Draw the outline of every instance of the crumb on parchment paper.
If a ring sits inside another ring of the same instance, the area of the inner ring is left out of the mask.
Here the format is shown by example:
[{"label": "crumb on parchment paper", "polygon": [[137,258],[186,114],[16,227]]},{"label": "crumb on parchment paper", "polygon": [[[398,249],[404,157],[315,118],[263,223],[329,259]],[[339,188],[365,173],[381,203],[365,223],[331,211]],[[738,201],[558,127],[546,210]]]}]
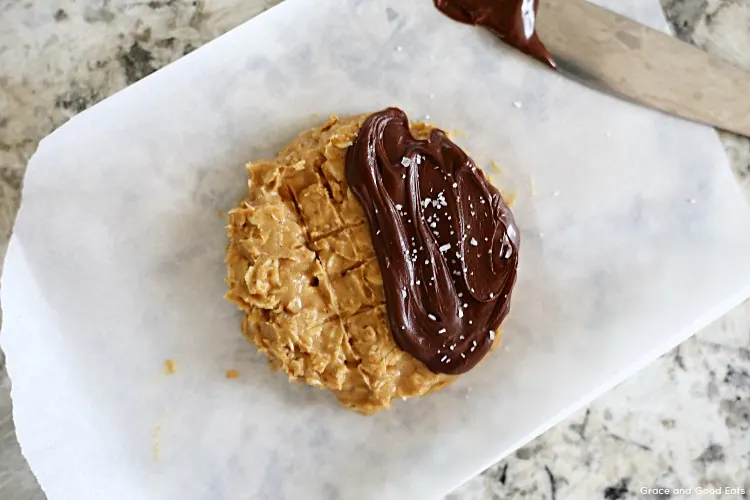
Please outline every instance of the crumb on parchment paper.
[{"label": "crumb on parchment paper", "polygon": [[171,359],[167,359],[164,363],[164,366],[167,374],[170,375],[176,373],[177,370],[175,361]]},{"label": "crumb on parchment paper", "polygon": [[513,191],[509,191],[507,192],[502,192],[501,194],[508,207],[512,207],[515,203],[517,199],[517,193]]},{"label": "crumb on parchment paper", "polygon": [[225,377],[228,379],[235,379],[239,378],[239,372],[233,369],[230,369],[226,371]]},{"label": "crumb on parchment paper", "polygon": [[160,445],[159,440],[161,433],[162,429],[162,425],[158,424],[155,428],[153,435],[153,459],[155,462],[160,460]]},{"label": "crumb on parchment paper", "polygon": [[[467,136],[466,132],[461,129],[457,128],[452,128],[454,129],[444,131],[449,139],[453,141],[453,140],[462,138],[466,138]],[[469,152],[464,149],[465,153],[470,156]]]}]

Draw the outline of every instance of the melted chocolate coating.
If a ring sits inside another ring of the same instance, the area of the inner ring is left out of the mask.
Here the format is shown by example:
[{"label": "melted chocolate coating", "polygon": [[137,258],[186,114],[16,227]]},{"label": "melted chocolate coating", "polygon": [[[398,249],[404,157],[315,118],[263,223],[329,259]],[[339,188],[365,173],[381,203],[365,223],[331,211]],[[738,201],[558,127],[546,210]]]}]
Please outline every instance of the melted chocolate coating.
[{"label": "melted chocolate coating", "polygon": [[556,65],[552,57],[539,38],[535,30],[536,20],[539,5],[538,0],[434,0],[435,6],[442,12],[453,19],[460,22],[484,27],[488,29],[504,42],[533,57],[554,69]]},{"label": "melted chocolate coating", "polygon": [[474,367],[489,351],[500,323],[508,313],[511,291],[516,279],[519,243],[519,233],[510,210],[499,193],[487,180],[471,159],[440,130],[433,130],[428,141],[416,140],[410,132],[408,118],[401,109],[389,108],[372,115],[365,121],[354,143],[347,151],[346,174],[351,188],[364,207],[382,273],[390,328],[396,343],[436,373],[461,374]]}]

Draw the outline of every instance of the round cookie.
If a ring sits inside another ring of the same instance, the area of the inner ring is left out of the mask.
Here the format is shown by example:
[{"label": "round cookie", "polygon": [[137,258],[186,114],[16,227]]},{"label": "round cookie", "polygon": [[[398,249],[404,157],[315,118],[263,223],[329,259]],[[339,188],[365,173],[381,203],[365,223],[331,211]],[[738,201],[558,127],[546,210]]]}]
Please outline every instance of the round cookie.
[{"label": "round cookie", "polygon": [[[364,414],[370,414],[389,407],[394,399],[421,396],[447,386],[456,376],[431,372],[423,363],[397,346],[390,331],[381,274],[364,210],[347,184],[344,158],[368,115],[343,118],[331,117],[326,124],[303,133],[271,160],[252,162],[247,166],[249,195],[237,208],[230,211],[228,229],[230,241],[227,254],[229,297],[245,312],[242,333],[268,356],[272,366],[287,373],[290,379],[330,390],[344,406]],[[433,127],[419,123],[409,125],[416,139],[427,139]]]}]

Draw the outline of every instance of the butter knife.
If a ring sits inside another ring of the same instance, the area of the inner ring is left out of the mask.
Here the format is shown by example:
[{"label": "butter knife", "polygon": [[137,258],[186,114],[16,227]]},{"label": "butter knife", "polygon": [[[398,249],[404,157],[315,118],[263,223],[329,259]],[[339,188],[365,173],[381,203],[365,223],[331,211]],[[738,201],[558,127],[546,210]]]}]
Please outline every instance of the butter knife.
[{"label": "butter knife", "polygon": [[721,59],[663,33],[647,27],[618,14],[583,0],[541,0],[536,21],[536,32],[556,63],[558,71],[592,88],[677,116],[750,137],[750,74]]}]

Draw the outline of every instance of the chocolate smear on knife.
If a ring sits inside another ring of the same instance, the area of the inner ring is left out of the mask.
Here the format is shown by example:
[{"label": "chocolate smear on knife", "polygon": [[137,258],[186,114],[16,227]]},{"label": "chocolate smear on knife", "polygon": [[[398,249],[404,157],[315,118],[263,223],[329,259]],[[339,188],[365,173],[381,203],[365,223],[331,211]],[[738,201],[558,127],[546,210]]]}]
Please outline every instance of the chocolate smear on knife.
[{"label": "chocolate smear on knife", "polygon": [[346,174],[351,188],[364,207],[383,277],[390,328],[396,343],[436,373],[459,374],[470,370],[488,353],[498,332],[498,327],[509,311],[511,292],[516,279],[520,238],[512,213],[497,190],[487,180],[471,159],[440,130],[433,130],[428,140],[417,140],[411,135],[407,115],[398,108],[389,108],[372,115],[365,121],[354,143],[347,151]]},{"label": "chocolate smear on knife", "polygon": [[539,4],[538,0],[434,0],[435,6],[446,15],[459,22],[485,27],[507,44],[531,56],[554,69],[556,65],[551,55],[539,38],[536,32],[536,18]]}]

